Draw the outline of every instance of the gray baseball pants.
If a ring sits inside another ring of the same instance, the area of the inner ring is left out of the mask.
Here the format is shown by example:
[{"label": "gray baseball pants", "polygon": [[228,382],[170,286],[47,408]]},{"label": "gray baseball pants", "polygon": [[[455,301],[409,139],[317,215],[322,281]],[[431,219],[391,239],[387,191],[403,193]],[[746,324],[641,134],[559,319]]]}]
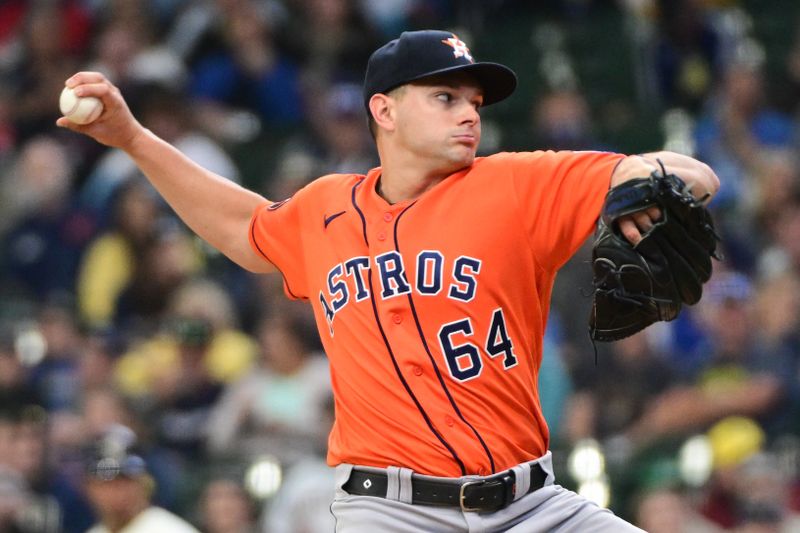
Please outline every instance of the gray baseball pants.
[{"label": "gray baseball pants", "polygon": [[[404,468],[375,469],[388,474],[387,498],[368,496],[349,495],[342,488],[349,478],[353,465],[343,464],[336,467],[336,494],[330,509],[336,520],[336,533],[439,533],[487,533],[507,531],[517,533],[575,532],[584,533],[623,533],[643,531],[575,493],[555,484],[551,456],[550,451],[540,459],[514,467],[517,481],[516,493],[521,495],[506,508],[492,513],[465,512],[458,508],[411,504],[411,471]],[[538,462],[548,475],[544,487],[527,494],[525,474],[532,462]]]}]

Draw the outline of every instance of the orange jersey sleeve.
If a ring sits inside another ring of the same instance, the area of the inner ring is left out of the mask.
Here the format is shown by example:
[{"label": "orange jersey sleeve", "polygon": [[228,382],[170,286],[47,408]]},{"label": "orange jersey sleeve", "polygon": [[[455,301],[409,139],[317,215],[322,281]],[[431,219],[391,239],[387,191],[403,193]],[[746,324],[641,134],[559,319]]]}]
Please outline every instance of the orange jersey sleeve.
[{"label": "orange jersey sleeve", "polygon": [[[330,221],[343,214],[349,202],[349,190],[360,178],[354,175],[328,175],[320,178],[305,186],[290,198],[281,201],[265,203],[255,210],[251,219],[249,237],[251,246],[256,253],[275,266],[283,276],[285,294],[292,299],[309,299],[307,252],[314,249],[317,237],[312,230],[318,229],[322,230]],[[331,201],[330,190],[341,190],[340,202]]]},{"label": "orange jersey sleeve", "polygon": [[502,160],[507,160],[510,165],[515,198],[523,217],[522,221],[530,238],[530,245],[541,266],[550,271],[556,270],[572,256],[592,231],[599,215],[613,170],[625,155],[614,153],[590,151],[540,151],[531,153],[501,154]]},{"label": "orange jersey sleeve", "polygon": [[[250,244],[255,252],[278,269],[284,279],[284,291],[290,299],[307,299],[307,293],[304,272],[304,256],[299,218],[299,202],[293,201],[294,197],[282,201],[266,203],[260,206],[255,210],[250,224],[249,235]],[[297,194],[302,197],[302,191]]]}]

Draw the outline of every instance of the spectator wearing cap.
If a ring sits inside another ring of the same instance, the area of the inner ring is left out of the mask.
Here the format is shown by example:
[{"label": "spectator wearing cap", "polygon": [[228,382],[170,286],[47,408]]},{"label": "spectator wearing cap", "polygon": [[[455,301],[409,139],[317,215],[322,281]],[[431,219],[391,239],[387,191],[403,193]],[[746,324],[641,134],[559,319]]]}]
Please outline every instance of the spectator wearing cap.
[{"label": "spectator wearing cap", "polygon": [[197,533],[197,529],[179,517],[160,507],[153,505],[151,500],[154,487],[154,482],[143,459],[136,451],[136,436],[129,428],[122,426],[111,426],[91,448],[87,462],[86,493],[100,521],[87,532],[90,533]]},{"label": "spectator wearing cap", "polygon": [[340,171],[346,168],[367,171],[378,164],[377,153],[366,128],[364,128],[364,116],[363,109],[360,105],[360,87],[353,84],[341,83],[332,86],[327,95],[329,113],[331,114],[326,133],[326,138],[328,149],[327,163],[331,170]]},{"label": "spectator wearing cap", "polygon": [[764,423],[775,415],[774,410],[786,393],[778,368],[766,349],[758,341],[758,324],[755,311],[755,291],[749,278],[739,272],[719,270],[707,284],[703,301],[697,307],[697,323],[705,340],[701,344],[703,352],[702,363],[690,381],[688,392],[684,394],[685,408],[676,410],[684,424],[696,423],[706,426],[728,415],[740,415],[753,417]]},{"label": "spectator wearing cap", "polygon": [[[724,417],[736,415],[752,417],[771,426],[782,421],[775,408],[785,396],[785,385],[778,369],[758,343],[757,327],[753,311],[753,287],[748,278],[740,273],[720,270],[707,285],[702,303],[698,305],[698,322],[705,339],[703,343],[703,363],[692,376],[679,379],[655,394],[642,397],[644,401],[634,403],[638,410],[637,416],[618,434],[625,440],[615,440],[617,447],[622,444],[634,450],[653,445],[668,437],[685,436],[694,431],[706,429]],[[609,405],[608,400],[613,394],[606,392],[599,396]],[[628,339],[614,350],[624,350]],[[667,374],[667,368],[661,372],[662,383]],[[638,383],[643,381],[643,376],[632,380]],[[648,390],[654,391],[656,386],[651,383]],[[626,384],[631,378],[619,381]]]},{"label": "spectator wearing cap", "polygon": [[361,86],[353,83],[336,83],[328,88],[324,98],[319,101],[325,104],[316,112],[311,120],[321,142],[321,171],[325,173],[348,172],[357,172],[366,173],[369,169],[378,165],[377,154],[365,124],[366,117],[362,100]]},{"label": "spectator wearing cap", "polygon": [[365,172],[378,165],[377,154],[369,133],[365,126],[366,117],[360,83],[341,81],[324,87],[314,88],[319,97],[308,99],[308,130],[294,136],[282,147],[275,166],[276,170],[269,175],[262,186],[267,197],[288,198],[319,175],[343,172]]}]

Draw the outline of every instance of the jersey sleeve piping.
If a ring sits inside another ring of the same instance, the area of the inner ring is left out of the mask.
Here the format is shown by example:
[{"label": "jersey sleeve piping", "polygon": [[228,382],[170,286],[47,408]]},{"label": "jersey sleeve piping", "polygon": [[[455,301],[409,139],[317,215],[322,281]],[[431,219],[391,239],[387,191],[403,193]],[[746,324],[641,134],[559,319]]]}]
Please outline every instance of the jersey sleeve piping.
[{"label": "jersey sleeve piping", "polygon": [[255,224],[258,214],[266,204],[262,204],[256,208],[251,219],[248,235],[251,246],[254,250],[268,262],[275,267],[282,277],[284,290],[288,297],[295,300],[303,300],[308,299],[296,295],[291,289],[289,285],[286,277],[279,267],[269,257],[266,253],[259,245],[255,237]]}]

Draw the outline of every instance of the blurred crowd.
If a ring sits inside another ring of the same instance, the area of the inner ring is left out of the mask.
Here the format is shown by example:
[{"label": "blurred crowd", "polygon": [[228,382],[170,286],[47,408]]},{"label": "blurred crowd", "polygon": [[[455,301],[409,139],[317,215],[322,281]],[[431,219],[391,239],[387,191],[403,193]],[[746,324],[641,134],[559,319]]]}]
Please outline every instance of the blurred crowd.
[{"label": "blurred crowd", "polygon": [[[0,532],[77,532],[89,530],[113,499],[102,495],[105,470],[87,466],[87,453],[111,427],[127,427],[135,436],[148,481],[134,494],[209,533],[331,531],[332,474],[323,461],[333,412],[327,364],[308,305],[285,299],[279,276],[248,275],[187,231],[125,154],[54,126],[62,82],[77,70],[99,70],[120,87],[139,121],[204,166],[273,199],[283,199],[320,174],[365,171],[378,164],[361,103],[360,82],[370,52],[405,29],[449,28],[470,43],[476,56],[505,62],[520,73],[521,86],[512,101],[486,111],[482,150],[597,149],[631,152],[665,148],[697,156],[715,168],[723,187],[712,205],[724,255],[700,302],[672,322],[594,351],[586,332],[591,283],[588,245],[563,269],[554,292],[540,385],[560,482],[600,501],[651,532],[800,531],[800,24],[800,5],[775,11],[783,25],[736,0],[489,0],[4,0],[0,10]],[[626,55],[575,52],[571,41],[602,20],[618,30],[607,35]],[[598,450],[601,470],[588,480],[568,464],[578,450]],[[598,71],[632,89],[610,98],[590,82]],[[526,39],[512,47],[497,44],[519,29]],[[649,132],[638,131],[637,115],[649,119]],[[765,34],[778,44],[768,48],[760,41]]]}]

